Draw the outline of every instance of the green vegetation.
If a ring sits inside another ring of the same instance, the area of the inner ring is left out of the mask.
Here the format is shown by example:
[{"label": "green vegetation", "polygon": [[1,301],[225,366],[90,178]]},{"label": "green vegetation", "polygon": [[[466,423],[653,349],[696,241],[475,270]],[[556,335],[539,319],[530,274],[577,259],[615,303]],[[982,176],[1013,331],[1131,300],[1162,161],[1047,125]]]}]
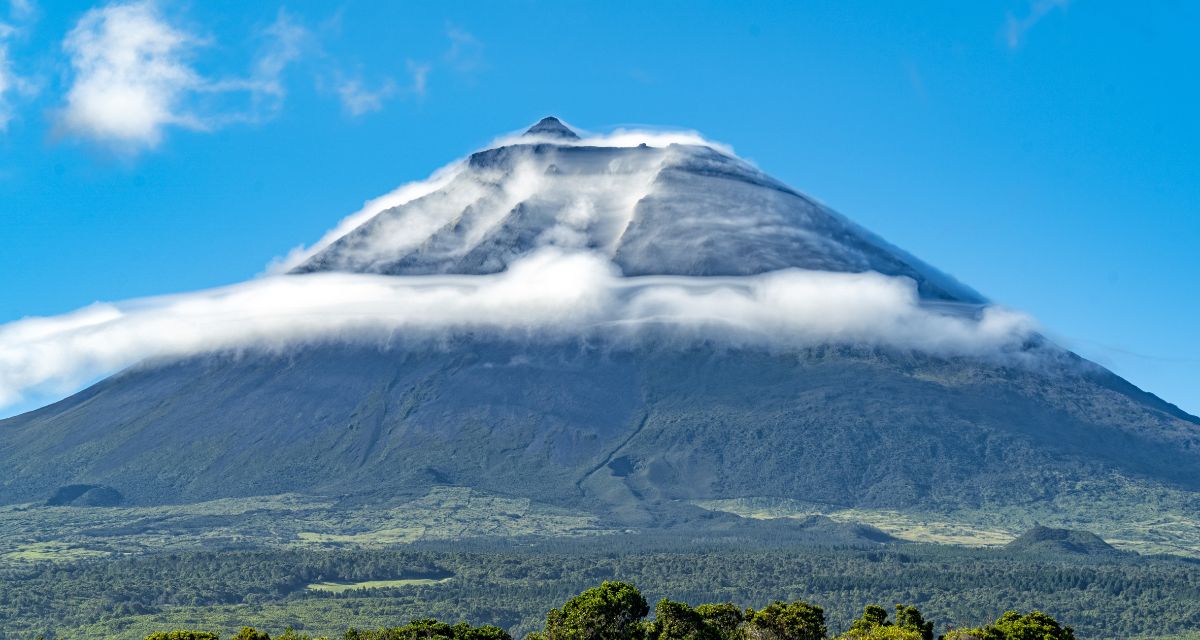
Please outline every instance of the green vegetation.
[{"label": "green vegetation", "polygon": [[592,588],[569,600],[560,608],[553,609],[546,615],[545,631],[530,633],[530,640],[624,640],[636,637],[641,631],[641,621],[649,612],[647,602],[638,589],[629,583],[605,581],[601,586]]},{"label": "green vegetation", "polygon": [[527,499],[496,496],[460,487],[434,487],[420,495],[397,498],[393,504],[350,507],[335,505],[330,499],[292,494],[222,499],[190,504],[138,507],[69,507],[26,504],[0,506],[0,564],[47,560],[72,561],[83,557],[258,546],[306,548],[364,548],[471,537],[516,538],[534,535],[545,537],[578,537],[616,533],[598,525],[595,518],[582,513],[546,506]]},{"label": "green vegetation", "polygon": [[[190,630],[174,630],[169,632],[159,632],[148,635],[145,640],[219,640],[219,635],[207,632]],[[258,640],[256,637],[251,640]]]},{"label": "green vegetation", "polygon": [[1012,610],[1002,615],[995,623],[975,629],[954,630],[944,637],[948,640],[1075,640],[1074,631],[1069,627],[1064,627],[1051,617],[1038,611],[1023,615]]},{"label": "green vegetation", "polygon": [[[936,621],[935,636],[954,628],[977,629],[1009,610],[1039,610],[1069,623],[1082,638],[1125,638],[1181,634],[1200,626],[1200,562],[1171,558],[1026,555],[998,550],[909,545],[870,548],[770,547],[739,539],[687,549],[681,539],[626,536],[549,541],[521,546],[461,542],[383,550],[263,550],[172,553],[0,566],[0,638],[29,640],[40,634],[49,639],[113,638],[138,640],[163,629],[196,628],[232,636],[248,622],[273,632],[290,627],[302,634],[338,636],[349,626],[368,630],[426,617],[500,626],[517,638],[544,628],[546,612],[561,607],[567,597],[607,579],[636,583],[666,626],[694,629],[695,640],[706,640],[744,624],[745,609],[728,605],[692,605],[737,602],[752,606],[767,629],[774,601],[820,603],[828,630],[849,632],[857,619],[880,620],[879,612],[864,613],[864,602],[919,607],[923,622]],[[888,609],[880,629],[857,627],[863,637],[903,637],[918,626],[915,617]],[[317,583],[357,584],[392,581],[404,584],[332,592],[307,589]]]},{"label": "green vegetation", "polygon": [[[743,611],[731,603],[691,605],[664,598],[656,605],[654,619],[646,621],[649,610],[646,599],[632,583],[605,580],[601,585],[587,589],[548,613],[542,629],[528,634],[525,640],[825,640],[830,637],[823,608],[804,601],[775,601],[757,611],[749,607]],[[348,629],[343,640],[513,640],[509,632],[492,625],[473,626],[465,621],[453,625],[430,618],[419,618],[403,626],[370,630]],[[1026,614],[1008,610],[993,623],[974,629],[950,630],[944,640],[1075,640],[1073,631],[1047,615],[1036,611]],[[915,606],[896,605],[895,621],[889,621],[885,608],[869,604],[844,634],[836,636],[835,640],[933,640],[932,626]],[[145,640],[218,640],[217,634],[201,631],[176,630],[152,633]],[[271,640],[268,633],[244,626],[232,640]],[[311,640],[309,636],[287,629],[276,640]]]},{"label": "green vegetation", "polygon": [[1118,549],[1145,554],[1171,554],[1200,558],[1200,501],[1194,493],[1113,474],[1077,482],[1069,489],[1049,498],[1015,505],[992,504],[976,507],[959,507],[936,510],[865,508],[783,498],[760,497],[696,500],[692,503],[703,508],[757,520],[798,519],[820,514],[838,522],[863,523],[877,528],[899,539],[914,542],[984,547],[1001,547],[1037,525],[1090,531]]},{"label": "green vegetation", "polygon": [[887,610],[877,605],[869,605],[865,607],[863,613],[851,626],[849,631],[841,637],[851,640],[866,640],[870,639],[887,640],[933,640],[933,622],[925,620],[917,607],[896,604],[895,622],[887,620]]}]

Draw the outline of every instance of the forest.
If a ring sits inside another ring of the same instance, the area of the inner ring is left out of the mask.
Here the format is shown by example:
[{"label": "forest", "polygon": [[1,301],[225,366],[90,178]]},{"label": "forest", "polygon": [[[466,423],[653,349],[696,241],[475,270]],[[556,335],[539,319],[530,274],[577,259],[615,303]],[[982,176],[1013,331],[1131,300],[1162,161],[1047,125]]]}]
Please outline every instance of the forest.
[{"label": "forest", "polygon": [[[525,640],[824,640],[831,637],[823,608],[800,600],[789,602],[775,601],[757,610],[739,607],[731,603],[711,603],[695,606],[663,598],[654,606],[653,619],[647,620],[650,610],[646,599],[634,584],[608,580],[584,591],[547,613],[543,629],[528,634]],[[933,621],[926,621],[917,607],[896,604],[893,619],[880,605],[867,605],[845,632],[835,636],[837,640],[933,640]],[[995,621],[977,628],[950,629],[941,640],[1075,640],[1074,631],[1044,613],[1008,611]],[[464,621],[453,625],[431,618],[414,619],[404,626],[369,630],[347,629],[343,640],[513,640],[508,632],[493,625],[472,626]],[[145,640],[219,640],[219,636],[211,632],[181,629],[150,634]],[[270,633],[244,626],[232,640],[271,640]],[[309,636],[287,628],[275,640],[314,640]]]},{"label": "forest", "polygon": [[930,545],[907,545],[882,548],[800,546],[748,547],[743,539],[682,549],[678,540],[630,539],[608,542],[601,539],[497,545],[459,543],[372,550],[288,550],[200,551],[52,562],[0,565],[0,638],[141,638],[170,629],[200,629],[231,638],[246,623],[277,635],[287,628],[312,637],[339,637],[349,629],[393,628],[407,620],[432,618],[475,625],[494,625],[517,639],[546,629],[546,614],[574,595],[604,581],[632,582],[651,603],[665,598],[698,607],[702,603],[735,603],[761,612],[776,601],[819,603],[829,633],[849,632],[867,604],[915,606],[937,635],[994,625],[1009,611],[1040,611],[1071,626],[1079,638],[1171,637],[1200,628],[1200,563],[1179,558],[1046,556]]}]

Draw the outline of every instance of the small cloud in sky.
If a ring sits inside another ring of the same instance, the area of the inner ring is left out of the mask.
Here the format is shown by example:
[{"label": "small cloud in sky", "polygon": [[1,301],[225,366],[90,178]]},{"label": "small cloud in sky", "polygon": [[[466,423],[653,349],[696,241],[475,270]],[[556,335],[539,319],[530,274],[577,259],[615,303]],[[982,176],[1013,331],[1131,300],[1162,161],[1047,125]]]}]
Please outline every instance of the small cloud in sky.
[{"label": "small cloud in sky", "polygon": [[1027,16],[1020,18],[1010,12],[1007,16],[1006,29],[1006,43],[1011,50],[1019,47],[1028,31],[1032,28],[1046,16],[1057,9],[1065,9],[1071,0],[1030,0]]},{"label": "small cloud in sky", "polygon": [[[75,74],[58,119],[65,132],[130,153],[159,145],[167,127],[207,131],[231,122],[255,121],[277,110],[285,94],[280,78],[285,68],[300,56],[306,31],[282,11],[274,22],[263,31],[264,44],[247,78],[210,78],[197,71],[192,62],[200,49],[214,44],[210,40],[187,31],[167,20],[152,1],[110,4],[86,12],[62,43]],[[227,109],[229,104],[220,99],[238,95],[250,96],[250,109]]]},{"label": "small cloud in sky", "polygon": [[467,73],[483,70],[486,65],[483,55],[484,44],[471,33],[460,27],[450,24],[445,32],[450,42],[450,47],[443,56],[443,60],[448,66],[456,71]]},{"label": "small cloud in sky", "polygon": [[0,132],[6,131],[9,123],[13,116],[8,94],[16,87],[18,81],[12,69],[8,54],[8,35],[11,29],[8,25],[0,24]]},{"label": "small cloud in sky", "polygon": [[10,22],[0,21],[0,133],[7,131],[8,125],[15,116],[13,100],[19,96],[27,96],[36,92],[36,86],[31,80],[18,74],[11,59],[10,44],[22,31],[25,23],[32,19],[36,8],[27,0],[11,0],[9,7]]},{"label": "small cloud in sky", "polygon": [[432,68],[431,64],[419,62],[410,59],[405,62],[411,80],[409,86],[401,88],[391,77],[386,79],[373,88],[359,76],[345,77],[336,82],[334,89],[344,109],[349,115],[356,117],[382,110],[386,100],[396,96],[412,96],[418,99],[424,98],[428,89],[428,77]]},{"label": "small cloud in sky", "polygon": [[202,89],[205,83],[187,61],[202,42],[199,38],[175,28],[163,20],[153,5],[143,2],[94,9],[85,14],[64,41],[63,48],[70,57],[75,79],[67,95],[61,118],[62,125],[73,133],[101,141],[151,147],[159,143],[164,128],[172,125],[202,130],[205,126],[202,119],[188,112],[184,103],[188,93]]},{"label": "small cloud in sky", "polygon": [[37,9],[31,0],[10,0],[10,14],[14,20],[22,21],[31,18]]},{"label": "small cloud in sky", "polygon": [[390,79],[386,80],[381,86],[375,89],[367,88],[361,79],[352,78],[341,81],[336,88],[337,93],[345,110],[352,116],[360,116],[368,113],[380,111],[383,107],[384,100],[394,94],[396,90],[395,83]]},{"label": "small cloud in sky", "polygon": [[263,94],[281,100],[286,94],[282,79],[285,69],[300,58],[310,37],[309,32],[292,18],[287,12],[281,9],[278,14],[276,20],[263,31],[265,43],[261,49],[255,64],[252,88],[256,94]]},{"label": "small cloud in sky", "polygon": [[410,90],[417,98],[422,98],[426,95],[428,78],[432,65],[425,63],[421,63],[410,59],[406,61],[406,65],[412,80]]}]

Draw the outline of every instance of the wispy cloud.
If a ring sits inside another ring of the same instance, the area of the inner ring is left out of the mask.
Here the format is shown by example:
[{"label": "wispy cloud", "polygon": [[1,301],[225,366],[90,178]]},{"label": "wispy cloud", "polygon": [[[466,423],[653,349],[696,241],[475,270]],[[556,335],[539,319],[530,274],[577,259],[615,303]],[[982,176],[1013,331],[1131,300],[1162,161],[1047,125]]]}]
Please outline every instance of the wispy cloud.
[{"label": "wispy cloud", "polygon": [[411,89],[412,94],[419,98],[423,98],[427,92],[428,77],[432,69],[432,65],[425,63],[421,63],[410,59],[405,62],[411,78]]},{"label": "wispy cloud", "polygon": [[14,98],[21,95],[28,95],[35,92],[35,84],[17,73],[11,59],[10,46],[12,41],[22,30],[23,25],[34,16],[35,6],[27,0],[11,0],[9,8],[10,22],[0,21],[0,133],[7,131],[8,125],[15,116]]},{"label": "wispy cloud", "polygon": [[1019,47],[1028,31],[1054,10],[1066,8],[1071,0],[1030,0],[1027,16],[1019,17],[1010,12],[1007,16],[1005,36],[1008,47],[1014,49]]},{"label": "wispy cloud", "polygon": [[310,32],[281,8],[274,22],[265,29],[262,34],[264,43],[256,60],[250,88],[254,96],[264,96],[272,100],[271,111],[277,110],[281,105],[286,93],[283,77],[286,68],[300,58],[311,37]]},{"label": "wispy cloud", "polygon": [[[87,12],[64,40],[63,47],[70,59],[74,77],[59,118],[64,132],[131,153],[159,145],[166,129],[176,127],[197,130],[212,130],[230,122],[255,121],[277,109],[285,94],[281,78],[285,67],[299,57],[305,31],[283,12],[263,33],[265,43],[247,78],[212,78],[201,74],[193,64],[199,50],[214,43],[208,39],[171,24],[152,1],[111,4]],[[252,102],[249,109],[232,108],[220,98],[247,94]]]},{"label": "wispy cloud", "polygon": [[23,21],[32,17],[36,11],[36,7],[31,0],[10,0],[10,13],[13,19],[17,21]]},{"label": "wispy cloud", "polygon": [[394,98],[423,100],[429,92],[429,79],[436,68],[467,76],[486,68],[483,56],[483,44],[472,33],[450,24],[445,31],[449,46],[436,62],[424,61],[411,58],[405,60],[405,70],[408,77],[407,84],[390,77],[381,81],[371,82],[363,78],[361,71],[348,73],[343,70],[335,70],[331,74],[335,79],[331,82],[326,78],[319,80],[318,85],[323,91],[335,93],[347,114],[356,117],[382,110],[388,100]]},{"label": "wispy cloud", "polygon": [[378,87],[374,89],[368,88],[361,79],[356,78],[342,80],[336,87],[337,94],[346,112],[355,117],[382,110],[385,99],[396,93],[396,87],[394,81],[387,79]]},{"label": "wispy cloud", "polygon": [[428,78],[433,65],[408,59],[405,64],[410,78],[410,83],[404,87],[399,86],[393,78],[387,78],[372,86],[359,75],[343,77],[336,81],[334,89],[346,113],[353,117],[357,117],[382,110],[386,101],[394,97],[423,99],[428,91]]},{"label": "wispy cloud", "polygon": [[455,71],[467,73],[483,70],[486,66],[484,55],[484,44],[471,33],[464,29],[455,25],[449,25],[446,30],[447,37],[450,41],[450,47],[443,56],[444,62]]},{"label": "wispy cloud", "polygon": [[17,77],[13,71],[8,51],[8,43],[11,27],[0,23],[0,132],[6,131],[9,123],[13,116],[12,107],[9,101],[9,93],[13,91],[18,81]]}]

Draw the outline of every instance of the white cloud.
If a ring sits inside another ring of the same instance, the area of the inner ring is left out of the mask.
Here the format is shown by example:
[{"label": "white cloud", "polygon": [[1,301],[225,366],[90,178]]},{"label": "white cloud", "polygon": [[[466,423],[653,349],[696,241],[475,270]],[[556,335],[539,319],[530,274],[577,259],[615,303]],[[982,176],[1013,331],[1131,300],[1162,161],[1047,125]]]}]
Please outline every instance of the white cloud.
[{"label": "white cloud", "polygon": [[281,9],[278,14],[276,20],[263,31],[265,43],[258,56],[251,82],[249,87],[255,95],[265,95],[276,99],[273,109],[277,109],[286,94],[282,79],[285,69],[300,58],[310,37],[309,32],[292,18],[288,13]]},{"label": "white cloud", "polygon": [[412,96],[419,99],[424,97],[427,91],[428,76],[432,68],[430,64],[417,62],[410,59],[405,62],[410,79],[410,85],[402,89],[392,78],[386,78],[373,88],[360,76],[341,77],[335,84],[334,89],[346,113],[352,116],[357,117],[382,110],[386,101],[395,96]]},{"label": "white cloud", "polygon": [[406,61],[406,65],[412,80],[410,90],[413,94],[419,98],[423,98],[427,92],[427,84],[429,74],[433,66],[427,63],[421,63],[410,59]]},{"label": "white cloud", "polygon": [[513,264],[506,273],[478,276],[386,276],[338,274],[269,277],[219,289],[112,304],[97,304],[59,317],[26,319],[0,326],[0,406],[17,403],[28,394],[69,391],[86,381],[147,359],[235,349],[285,349],[311,342],[339,341],[437,345],[449,337],[468,334],[535,343],[579,338],[611,340],[618,345],[649,338],[687,343],[714,340],[731,345],[790,349],[828,342],[884,346],[943,354],[993,356],[1015,347],[1036,328],[1028,317],[996,307],[925,307],[910,279],[870,273],[856,274],[787,270],[757,276],[720,278],[664,276],[624,278],[608,259],[591,253],[541,250]]},{"label": "white cloud", "polygon": [[[74,78],[59,118],[66,132],[129,152],[156,146],[169,126],[208,131],[231,122],[259,120],[264,110],[275,110],[285,94],[280,78],[286,66],[299,57],[305,31],[281,11],[276,21],[263,32],[267,42],[254,64],[250,77],[213,79],[199,73],[192,64],[197,52],[212,42],[168,22],[152,1],[112,4],[88,11],[64,40],[63,47],[70,58]],[[249,110],[231,109],[217,98],[249,95],[252,105]]]},{"label": "white cloud", "polygon": [[29,95],[35,92],[35,86],[31,81],[17,73],[12,62],[10,50],[11,41],[22,31],[21,25],[31,19],[35,11],[34,5],[26,0],[11,0],[9,13],[13,23],[0,22],[0,133],[5,132],[15,115],[13,100],[16,95]]},{"label": "white cloud", "polygon": [[367,88],[361,79],[353,78],[341,81],[336,88],[339,97],[346,112],[355,117],[382,110],[384,100],[394,94],[396,90],[394,82],[389,79],[376,89]]},{"label": "white cloud", "polygon": [[13,116],[9,95],[15,88],[18,82],[9,59],[7,39],[11,28],[0,22],[0,132],[6,131],[9,123]]},{"label": "white cloud", "polygon": [[1020,19],[1010,12],[1007,16],[1006,29],[1006,44],[1013,49],[1018,48],[1022,42],[1027,32],[1031,29],[1047,15],[1056,9],[1065,9],[1071,0],[1031,0],[1028,15]]},{"label": "white cloud", "polygon": [[166,23],[151,2],[116,4],[88,11],[68,35],[63,45],[75,72],[75,81],[68,92],[62,116],[63,125],[70,131],[93,139],[138,147],[152,147],[159,143],[164,128],[171,125],[197,129],[205,128],[202,119],[188,112],[183,102],[188,94],[201,88],[206,83],[189,65],[187,59],[201,43],[199,39]]},{"label": "white cloud", "polygon": [[465,73],[469,73],[482,70],[486,66],[483,54],[484,46],[482,42],[471,33],[455,25],[448,25],[446,32],[447,37],[450,41],[450,47],[443,56],[443,60],[454,70]]},{"label": "white cloud", "polygon": [[[382,110],[385,102],[392,97],[411,97],[421,100],[427,95],[429,77],[435,65],[429,62],[407,59],[405,63],[409,81],[404,87],[389,77],[373,87],[359,75],[352,75],[335,72],[336,81],[331,84],[345,111],[355,117]],[[451,24],[446,31],[450,46],[441,57],[440,65],[462,74],[469,74],[484,69],[483,44],[470,33]]]},{"label": "white cloud", "polygon": [[13,19],[17,21],[23,21],[28,19],[33,16],[36,11],[36,7],[31,0],[10,0],[10,13]]}]

